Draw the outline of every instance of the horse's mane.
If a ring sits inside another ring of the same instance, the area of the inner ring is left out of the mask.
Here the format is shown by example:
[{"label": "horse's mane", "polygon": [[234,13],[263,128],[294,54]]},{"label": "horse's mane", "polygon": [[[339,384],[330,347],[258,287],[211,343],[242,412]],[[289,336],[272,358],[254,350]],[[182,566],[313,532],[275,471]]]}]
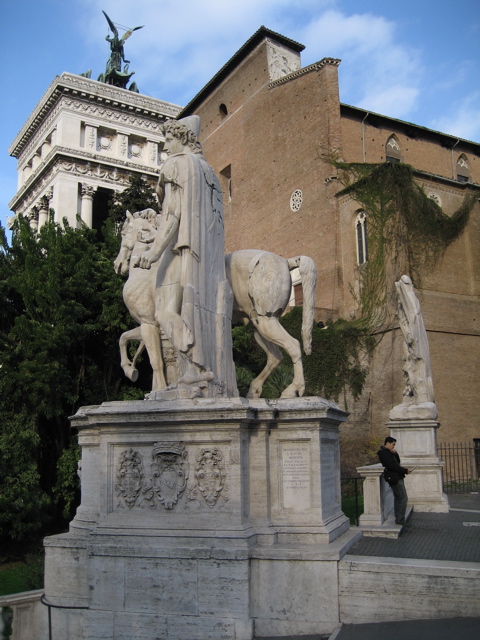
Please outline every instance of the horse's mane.
[{"label": "horse's mane", "polygon": [[136,219],[141,218],[145,220],[151,224],[157,230],[161,218],[161,214],[159,214],[152,209],[149,208],[144,210],[136,212],[132,215]]}]

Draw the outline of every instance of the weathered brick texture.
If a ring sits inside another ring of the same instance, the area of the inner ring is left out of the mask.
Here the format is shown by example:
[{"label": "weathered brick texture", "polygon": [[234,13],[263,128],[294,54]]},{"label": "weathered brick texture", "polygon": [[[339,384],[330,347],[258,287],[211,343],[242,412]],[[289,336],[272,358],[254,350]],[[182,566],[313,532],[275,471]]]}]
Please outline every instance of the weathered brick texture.
[{"label": "weathered brick texture", "polygon": [[[268,43],[275,45],[275,35],[265,29],[265,38],[250,47],[246,46],[229,62],[229,73],[218,80],[213,79],[197,97],[194,108],[187,107],[182,115],[197,113],[202,119],[201,139],[206,157],[220,175],[225,195],[226,251],[258,247],[287,257],[303,254],[314,258],[318,271],[316,302],[318,320],[341,317],[351,318],[356,310],[350,287],[358,287],[356,241],[354,222],[360,205],[350,198],[336,196],[342,187],[336,179],[336,172],[323,156],[333,153],[348,162],[385,162],[386,142],[394,134],[401,161],[424,173],[416,178],[426,192],[435,194],[447,214],[453,213],[460,205],[468,187],[480,193],[480,145],[339,103],[337,61],[328,59],[287,76],[280,81],[271,82],[267,54]],[[479,327],[480,305],[480,208],[477,202],[472,212],[467,229],[447,250],[434,271],[423,276],[422,308],[429,336],[436,396],[442,428],[438,435],[441,440],[465,440],[480,436],[478,390],[480,351]],[[357,404],[348,406],[352,411],[351,425],[361,433],[384,433],[389,409],[400,402],[403,388],[401,334],[395,329],[384,338],[374,355],[365,395]],[[457,181],[457,161],[462,153],[468,161],[469,185]],[[295,190],[302,191],[302,204],[296,212],[290,208],[290,197]]]}]

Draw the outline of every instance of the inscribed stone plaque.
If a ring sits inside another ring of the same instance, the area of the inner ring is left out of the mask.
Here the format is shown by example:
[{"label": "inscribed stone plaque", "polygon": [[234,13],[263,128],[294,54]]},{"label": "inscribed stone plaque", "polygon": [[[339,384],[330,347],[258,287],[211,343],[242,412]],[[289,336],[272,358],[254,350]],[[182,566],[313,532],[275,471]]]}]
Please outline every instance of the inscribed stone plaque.
[{"label": "inscribed stone plaque", "polygon": [[329,438],[321,438],[321,450],[320,461],[322,473],[322,501],[325,509],[335,509],[339,503],[339,496],[337,493],[337,479],[339,463],[338,458],[338,453],[337,440]]},{"label": "inscribed stone plaque", "polygon": [[291,509],[296,511],[300,511],[310,507],[310,449],[309,442],[282,442],[281,447],[282,473],[283,505],[284,509]]}]

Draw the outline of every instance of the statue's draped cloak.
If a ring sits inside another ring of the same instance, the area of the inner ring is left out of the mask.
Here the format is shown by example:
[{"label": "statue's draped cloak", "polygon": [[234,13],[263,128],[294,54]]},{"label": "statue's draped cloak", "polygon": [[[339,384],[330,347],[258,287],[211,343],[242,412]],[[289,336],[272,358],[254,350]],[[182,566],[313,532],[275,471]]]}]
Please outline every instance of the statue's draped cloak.
[{"label": "statue's draped cloak", "polygon": [[427,402],[435,402],[428,341],[419,302],[412,285],[410,279],[406,280],[402,279],[395,284],[399,302],[397,314],[399,322],[405,341],[405,357],[406,363],[405,368],[408,378],[409,393],[404,393],[404,401],[408,401],[408,395],[413,393],[415,404],[419,404]]},{"label": "statue's draped cloak", "polygon": [[[181,153],[170,156],[162,165],[159,180],[164,189],[163,210],[164,215],[174,215],[180,220],[171,250],[181,256],[181,282],[183,289],[181,312],[186,338],[182,347],[174,345],[200,368],[213,371],[215,378],[225,384],[225,396],[238,395],[232,354],[231,319],[233,295],[225,274],[223,210],[221,189],[215,173],[200,153]],[[164,279],[166,284],[173,281],[167,269]]]}]

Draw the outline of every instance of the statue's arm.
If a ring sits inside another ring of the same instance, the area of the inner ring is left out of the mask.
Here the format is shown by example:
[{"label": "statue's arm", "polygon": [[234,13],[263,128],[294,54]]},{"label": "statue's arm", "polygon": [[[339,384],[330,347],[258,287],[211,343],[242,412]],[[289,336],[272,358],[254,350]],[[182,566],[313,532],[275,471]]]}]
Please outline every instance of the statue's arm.
[{"label": "statue's arm", "polygon": [[155,189],[159,205],[160,206],[160,210],[162,210],[163,206],[163,202],[165,195],[165,185],[163,177],[163,173],[159,178]]}]

